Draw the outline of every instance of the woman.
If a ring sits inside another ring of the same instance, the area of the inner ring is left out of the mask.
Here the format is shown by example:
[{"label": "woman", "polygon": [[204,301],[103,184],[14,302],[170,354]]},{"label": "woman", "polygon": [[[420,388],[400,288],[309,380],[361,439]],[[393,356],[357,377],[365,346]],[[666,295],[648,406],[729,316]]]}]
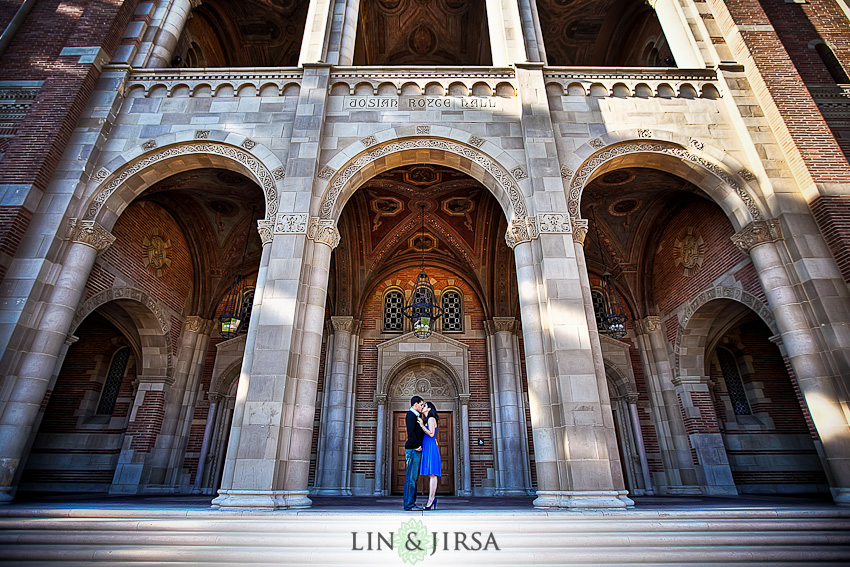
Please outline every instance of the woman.
[{"label": "woman", "polygon": [[441,463],[439,449],[437,445],[435,436],[439,418],[436,408],[432,402],[427,402],[422,414],[424,418],[420,417],[419,424],[425,434],[422,445],[420,476],[424,476],[428,477],[429,487],[429,495],[428,502],[424,509],[429,510],[436,509],[436,491],[439,477],[441,476]]}]

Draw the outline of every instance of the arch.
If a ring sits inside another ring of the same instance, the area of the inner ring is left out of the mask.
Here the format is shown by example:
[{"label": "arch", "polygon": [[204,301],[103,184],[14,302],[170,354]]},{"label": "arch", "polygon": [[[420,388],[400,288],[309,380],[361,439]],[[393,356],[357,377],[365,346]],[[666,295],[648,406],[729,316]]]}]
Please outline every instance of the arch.
[{"label": "arch", "polygon": [[[751,221],[764,218],[761,207],[745,186],[755,178],[742,164],[720,149],[709,147],[696,139],[678,140],[679,136],[672,133],[642,130],[638,132],[612,132],[588,142],[579,148],[564,167],[565,175],[569,179],[568,210],[573,218],[580,218],[580,200],[585,187],[596,177],[623,164],[651,168],[669,172],[689,181],[704,191],[724,212],[738,231]],[[644,163],[635,160],[640,156],[651,157]],[[659,135],[670,138],[664,140]]]},{"label": "arch", "polygon": [[138,327],[141,353],[144,360],[141,368],[159,369],[170,375],[172,364],[171,324],[159,303],[144,291],[134,287],[118,287],[105,290],[93,296],[79,306],[73,318],[69,334],[73,334],[85,318],[96,310],[113,301],[120,301],[122,307]]},{"label": "arch", "polygon": [[453,368],[442,359],[437,356],[424,353],[416,353],[416,354],[402,360],[395,364],[386,374],[387,379],[382,381],[379,387],[378,395],[385,395],[389,397],[391,388],[402,374],[408,369],[415,366],[420,366],[423,364],[430,364],[439,368],[450,381],[455,390],[455,394],[458,395],[467,393],[462,381]]},{"label": "arch", "polygon": [[[402,153],[415,150],[416,162],[438,163],[464,172],[490,189],[501,206],[509,221],[533,215],[530,200],[530,184],[522,164],[517,163],[509,154],[494,144],[461,130],[434,125],[413,127],[418,134],[403,134],[396,129],[385,130],[350,145],[331,159],[318,175],[324,183],[312,207],[312,215],[337,221],[347,200],[364,181],[382,172],[407,163]],[[370,138],[379,142],[364,151],[363,146]]]},{"label": "arch", "polygon": [[233,383],[238,380],[242,364],[242,357],[233,361],[222,371],[215,376],[210,385],[209,392],[223,395],[227,395],[230,389],[232,389]]},{"label": "arch", "polygon": [[[726,315],[735,316],[741,313],[728,313],[728,303],[722,300],[738,302],[741,306],[740,312],[750,310],[757,314],[770,330],[773,335],[779,335],[779,331],[769,307],[754,295],[742,289],[722,286],[717,286],[701,292],[687,304],[681,317],[674,349],[674,373],[678,376],[690,376],[701,369],[683,365],[696,361],[704,361],[710,330],[722,312],[726,311]],[[704,375],[704,369],[699,375]]]},{"label": "arch", "polygon": [[136,149],[124,154],[98,170],[92,179],[86,193],[91,196],[84,200],[84,208],[81,215],[84,220],[93,220],[110,230],[124,209],[149,186],[160,178],[150,181],[150,170],[162,171],[163,178],[184,171],[212,166],[236,171],[249,177],[258,184],[265,196],[265,222],[274,220],[278,207],[278,185],[285,176],[285,170],[279,159],[268,149],[245,136],[221,131],[199,130],[167,135],[147,142]]}]

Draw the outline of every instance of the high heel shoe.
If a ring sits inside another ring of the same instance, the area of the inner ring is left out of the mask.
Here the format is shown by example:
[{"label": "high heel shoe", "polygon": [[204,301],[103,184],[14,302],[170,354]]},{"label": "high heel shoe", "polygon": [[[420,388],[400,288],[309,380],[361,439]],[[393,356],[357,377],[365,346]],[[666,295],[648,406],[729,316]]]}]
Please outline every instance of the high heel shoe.
[{"label": "high heel shoe", "polygon": [[437,504],[437,499],[436,496],[430,506],[425,506],[424,510],[436,510]]}]

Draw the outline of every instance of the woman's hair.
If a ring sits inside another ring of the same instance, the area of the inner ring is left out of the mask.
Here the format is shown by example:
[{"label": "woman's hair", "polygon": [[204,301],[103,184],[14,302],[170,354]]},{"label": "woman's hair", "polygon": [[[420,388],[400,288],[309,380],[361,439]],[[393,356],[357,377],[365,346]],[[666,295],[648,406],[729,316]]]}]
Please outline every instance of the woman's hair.
[{"label": "woman's hair", "polygon": [[428,416],[426,417],[430,418],[432,417],[437,421],[439,421],[439,418],[437,410],[435,406],[432,402],[429,401],[425,403],[428,407],[429,409]]}]

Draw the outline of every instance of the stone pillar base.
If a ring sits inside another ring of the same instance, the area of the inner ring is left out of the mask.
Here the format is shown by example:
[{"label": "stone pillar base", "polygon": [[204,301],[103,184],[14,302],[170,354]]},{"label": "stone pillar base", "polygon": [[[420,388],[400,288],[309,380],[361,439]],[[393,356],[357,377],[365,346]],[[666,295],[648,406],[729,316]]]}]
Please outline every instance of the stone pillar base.
[{"label": "stone pillar base", "polygon": [[219,496],[212,501],[212,507],[220,509],[245,508],[256,509],[284,509],[307,508],[311,506],[313,502],[309,499],[307,491],[261,490],[222,490],[218,490]]},{"label": "stone pillar base", "polygon": [[837,488],[831,487],[830,490],[832,494],[834,501],[837,505],[850,506],[850,488]]},{"label": "stone pillar base", "polygon": [[332,495],[347,496],[351,496],[353,492],[349,489],[333,488],[314,488],[309,491],[310,495],[328,496]]},{"label": "stone pillar base", "polygon": [[538,494],[539,496],[539,492],[536,493],[523,488],[506,488],[502,489],[495,489],[495,496],[528,496]]},{"label": "stone pillar base", "polygon": [[592,509],[607,508],[625,508],[634,506],[634,502],[627,497],[628,491],[537,491],[537,497],[532,504],[538,508]]}]

